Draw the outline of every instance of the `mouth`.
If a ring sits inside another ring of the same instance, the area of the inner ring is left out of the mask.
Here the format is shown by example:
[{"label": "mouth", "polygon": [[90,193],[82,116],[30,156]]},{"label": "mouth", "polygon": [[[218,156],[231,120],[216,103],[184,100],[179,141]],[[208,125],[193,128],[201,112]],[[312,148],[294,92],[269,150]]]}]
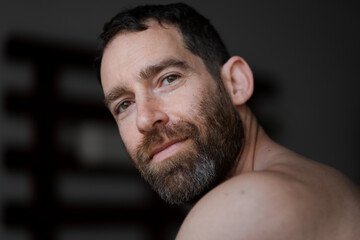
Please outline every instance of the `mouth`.
[{"label": "mouth", "polygon": [[188,138],[183,138],[185,139],[177,139],[167,142],[164,144],[154,149],[150,155],[151,162],[160,162],[165,159],[176,153],[182,146]]}]

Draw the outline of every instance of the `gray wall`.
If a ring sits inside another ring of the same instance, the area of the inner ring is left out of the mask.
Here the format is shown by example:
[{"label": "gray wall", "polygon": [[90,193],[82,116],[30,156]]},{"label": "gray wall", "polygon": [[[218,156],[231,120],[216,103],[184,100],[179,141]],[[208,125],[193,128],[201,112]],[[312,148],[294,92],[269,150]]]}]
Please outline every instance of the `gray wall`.
[{"label": "gray wall", "polygon": [[[252,104],[255,112],[271,136],[280,143],[308,157],[335,167],[358,183],[360,179],[359,121],[360,115],[360,81],[358,71],[360,50],[359,15],[355,5],[342,1],[260,1],[217,1],[186,1],[210,19],[220,32],[232,55],[239,55],[246,59],[254,71],[256,84],[255,95]],[[31,175],[26,169],[8,168],[5,159],[5,150],[13,146],[26,148],[32,144],[34,130],[29,117],[11,112],[6,106],[6,96],[11,92],[25,93],[34,87],[34,70],[28,62],[9,60],[6,54],[7,42],[15,36],[24,36],[31,39],[81,46],[91,49],[96,47],[97,37],[104,23],[119,10],[145,1],[42,1],[25,1],[14,0],[0,3],[0,44],[2,48],[0,58],[0,216],[6,215],[8,204],[15,203],[25,204],[34,200],[34,186]],[[105,120],[76,121],[64,120],[57,131],[60,144],[65,151],[69,151],[76,155],[80,166],[90,169],[118,167],[132,169],[128,159],[124,154],[116,130],[116,126]],[[122,202],[141,205],[151,192],[137,177],[123,181],[117,178],[80,176],[70,172],[56,177],[56,192],[60,202],[86,204],[92,206]],[[101,91],[91,71],[80,69],[63,70],[57,77],[61,96],[70,101],[84,100],[96,104],[102,101]],[[81,226],[67,227],[57,229],[56,239],[113,239],[120,236],[124,239],[149,239],[145,230],[120,224],[112,228],[89,229]],[[13,226],[5,221],[0,223],[0,239],[29,239],[29,230],[21,226]],[[169,231],[175,233],[178,226],[174,223]],[[160,4],[170,1],[155,1]]]}]

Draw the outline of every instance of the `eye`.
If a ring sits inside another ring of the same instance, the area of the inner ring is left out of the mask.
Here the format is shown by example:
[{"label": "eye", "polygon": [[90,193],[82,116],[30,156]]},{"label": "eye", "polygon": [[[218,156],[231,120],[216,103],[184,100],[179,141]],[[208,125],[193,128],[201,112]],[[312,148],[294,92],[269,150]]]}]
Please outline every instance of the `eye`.
[{"label": "eye", "polygon": [[126,101],[123,101],[116,107],[115,112],[117,114],[123,113],[128,108],[134,103],[133,101],[129,101],[125,100]]},{"label": "eye", "polygon": [[162,81],[163,84],[168,85],[170,84],[179,78],[180,76],[176,74],[173,74],[169,75],[163,78]]}]

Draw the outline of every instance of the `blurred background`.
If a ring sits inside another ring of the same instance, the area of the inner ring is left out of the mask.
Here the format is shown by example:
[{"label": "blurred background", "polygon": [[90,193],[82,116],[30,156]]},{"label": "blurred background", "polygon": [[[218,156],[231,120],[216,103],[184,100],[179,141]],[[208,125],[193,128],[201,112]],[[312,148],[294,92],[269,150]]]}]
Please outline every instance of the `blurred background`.
[{"label": "blurred background", "polygon": [[[91,1],[87,0],[37,1],[10,0],[0,2],[0,218],[0,240],[54,240],[173,239],[189,207],[175,207],[164,204],[148,187],[133,168],[123,148],[114,122],[102,103],[102,93],[92,66],[98,36],[104,23],[121,9],[145,3],[169,3],[175,1]],[[359,148],[360,88],[359,68],[360,18],[357,7],[349,1],[226,1],[185,1],[211,20],[222,36],[231,54],[242,56],[253,69],[256,83],[255,94],[250,103],[259,120],[273,139],[302,155],[335,167],[354,181],[360,183],[360,152]]]}]

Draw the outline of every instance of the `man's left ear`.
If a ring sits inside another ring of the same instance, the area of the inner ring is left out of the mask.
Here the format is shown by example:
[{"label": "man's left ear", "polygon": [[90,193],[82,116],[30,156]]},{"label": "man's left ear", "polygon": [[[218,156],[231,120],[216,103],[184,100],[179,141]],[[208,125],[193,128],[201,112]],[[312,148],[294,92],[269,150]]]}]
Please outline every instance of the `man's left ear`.
[{"label": "man's left ear", "polygon": [[249,66],[243,58],[237,56],[233,56],[223,65],[221,71],[221,75],[222,79],[232,101],[235,106],[244,104],[251,96],[253,92],[254,85],[252,72]]}]

